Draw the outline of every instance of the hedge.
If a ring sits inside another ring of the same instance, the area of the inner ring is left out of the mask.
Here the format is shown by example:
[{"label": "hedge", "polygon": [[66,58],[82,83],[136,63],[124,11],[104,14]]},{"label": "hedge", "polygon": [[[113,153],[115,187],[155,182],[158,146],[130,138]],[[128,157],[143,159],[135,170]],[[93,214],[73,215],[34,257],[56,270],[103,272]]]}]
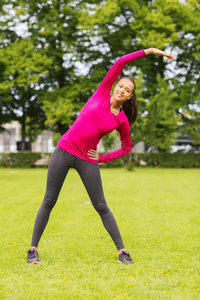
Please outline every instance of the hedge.
[{"label": "hedge", "polygon": [[[148,166],[154,166],[170,168],[199,168],[200,166],[200,153],[147,153],[149,154],[145,155],[146,160],[145,160]],[[138,164],[138,159],[137,162]]]},{"label": "hedge", "polygon": [[[132,153],[131,157],[130,155],[129,155],[120,159],[115,160],[111,162],[100,164],[100,167],[112,168],[115,167],[121,167],[125,166],[129,169],[132,169],[133,166],[141,167],[148,166],[154,167],[177,168],[200,168],[200,153],[148,153],[144,153]],[[52,153],[42,153],[30,152],[26,152],[10,153],[4,153],[0,154],[0,167],[25,168],[30,168],[40,166],[47,167],[51,154]]]},{"label": "hedge", "polygon": [[[2,167],[21,168],[30,168],[38,166],[48,166],[48,162],[51,155],[51,154],[48,153],[44,154],[45,153],[32,152],[24,151],[26,152],[10,153],[4,153],[0,154],[0,166]],[[40,165],[40,160],[42,160],[46,162],[47,163],[41,163]]]},{"label": "hedge", "polygon": [[149,153],[145,152],[143,153],[132,153],[131,157],[130,159],[130,155],[127,156],[117,160],[107,163],[102,164],[101,166],[104,167],[117,167],[126,166],[131,169],[133,162],[135,166],[139,167],[146,166],[156,167],[175,168],[200,168],[200,153]]}]

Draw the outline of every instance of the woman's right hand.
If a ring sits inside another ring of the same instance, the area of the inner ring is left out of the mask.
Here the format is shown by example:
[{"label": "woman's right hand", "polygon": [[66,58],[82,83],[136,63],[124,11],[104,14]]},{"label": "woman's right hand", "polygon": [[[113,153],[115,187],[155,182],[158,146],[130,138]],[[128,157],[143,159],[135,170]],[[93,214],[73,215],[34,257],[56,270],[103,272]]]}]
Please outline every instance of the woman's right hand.
[{"label": "woman's right hand", "polygon": [[88,154],[89,158],[97,161],[98,163],[99,159],[99,156],[96,150],[90,149],[88,152]]}]

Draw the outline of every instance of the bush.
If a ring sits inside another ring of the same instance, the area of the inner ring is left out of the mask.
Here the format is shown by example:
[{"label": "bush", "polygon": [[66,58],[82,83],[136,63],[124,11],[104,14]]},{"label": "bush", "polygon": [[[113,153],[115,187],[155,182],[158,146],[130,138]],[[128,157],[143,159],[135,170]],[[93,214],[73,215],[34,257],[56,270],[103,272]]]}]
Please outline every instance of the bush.
[{"label": "bush", "polygon": [[[0,156],[0,166],[4,167],[21,168],[30,168],[36,166],[36,163],[37,161],[42,159],[44,155],[43,153],[29,152],[21,152],[17,153],[2,153]],[[52,154],[45,154],[50,156]]]},{"label": "bush", "polygon": [[132,155],[131,162],[129,156],[126,156],[120,159],[100,165],[102,167],[117,167],[126,166],[127,169],[131,169],[132,165],[137,166],[135,167],[148,166],[155,167],[176,168],[199,168],[200,166],[200,153],[149,153],[146,152],[142,153],[132,153]]},{"label": "bush", "polygon": [[[200,166],[200,154],[190,153],[146,153],[143,157],[143,159],[149,167],[150,166],[154,166],[152,167],[159,166],[157,167],[176,168],[199,168]],[[137,161],[137,159],[136,158],[137,164],[138,166],[140,162],[141,161]]]},{"label": "bush", "polygon": [[[172,153],[132,153],[130,158],[130,154],[120,159],[115,160],[111,162],[100,164],[100,167],[106,168],[125,167],[129,170],[134,169],[134,166],[138,167],[145,166],[157,167],[174,168],[200,168],[200,153]],[[4,167],[23,168],[30,168],[34,167],[39,166],[47,167],[51,154],[52,153],[46,153],[24,152],[20,152],[16,153],[2,153],[0,156],[0,166]]]}]

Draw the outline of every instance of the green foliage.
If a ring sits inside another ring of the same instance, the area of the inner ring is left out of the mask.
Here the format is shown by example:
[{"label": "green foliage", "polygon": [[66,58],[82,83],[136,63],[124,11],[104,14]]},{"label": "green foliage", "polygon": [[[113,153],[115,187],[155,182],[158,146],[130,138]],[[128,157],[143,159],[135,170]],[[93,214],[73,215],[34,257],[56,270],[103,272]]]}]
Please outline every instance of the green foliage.
[{"label": "green foliage", "polygon": [[[19,88],[25,88],[28,86],[37,84],[39,81],[41,76],[45,77],[48,73],[47,67],[51,61],[47,56],[43,55],[39,51],[35,52],[33,42],[29,39],[21,39],[11,43],[10,43],[8,47],[1,49],[1,53],[0,60],[5,62],[7,66],[3,75],[6,80],[13,79],[8,81],[11,87],[17,86]],[[4,87],[4,84],[2,82],[0,87],[1,91]]]},{"label": "green foliage", "polygon": [[115,149],[117,137],[118,136],[117,131],[114,131],[106,135],[102,138],[102,143],[105,150],[106,151],[113,151],[111,150]]},{"label": "green foliage", "polygon": [[[172,63],[162,57],[149,56],[134,62],[134,65],[141,70],[142,78],[137,78],[137,70],[129,64],[124,73],[136,77],[139,84],[143,81],[139,104],[139,114],[138,119],[132,133],[135,137],[131,139],[136,143],[140,140],[146,141],[150,144],[156,144],[157,149],[167,151],[170,144],[174,139],[177,128],[175,123],[176,119],[175,114],[179,115],[182,110],[188,114],[189,119],[182,117],[182,126],[183,132],[191,133],[197,144],[199,141],[199,113],[193,111],[197,108],[191,108],[190,105],[193,104],[200,106],[199,83],[199,51],[197,51],[199,43],[199,11],[197,1],[187,1],[187,3],[182,3],[177,0],[170,0],[166,1],[162,0],[146,2],[146,1],[116,1],[111,3],[109,0],[102,5],[97,5],[95,12],[93,6],[93,13],[87,10],[85,14],[85,20],[83,14],[81,20],[83,27],[87,29],[85,36],[88,34],[87,43],[87,50],[82,46],[81,50],[86,54],[87,60],[92,60],[96,59],[97,62],[91,66],[90,73],[98,68],[101,72],[102,62],[107,66],[107,70],[111,66],[114,59],[129,52],[143,48],[155,47],[165,49],[169,52],[174,49],[176,61]],[[159,115],[153,115],[156,111],[154,102],[159,101],[158,106],[162,106],[162,98],[164,103],[160,124],[156,120]],[[165,78],[167,70],[168,76],[172,78],[169,82],[165,81],[165,86],[160,93],[161,78]],[[97,36],[96,41],[97,47],[105,50],[99,51],[92,46],[92,40],[91,36]],[[174,66],[176,70],[181,69],[177,74],[173,74],[170,64]],[[148,112],[148,122],[143,118]],[[172,83],[169,89],[166,84]],[[189,95],[185,93],[187,87]],[[167,91],[164,97],[165,87]],[[170,104],[169,114],[167,111]]]},{"label": "green foliage", "polygon": [[36,48],[38,49],[51,60],[48,66],[48,76],[45,78],[41,78],[41,85],[43,91],[40,96],[47,119],[46,124],[54,131],[64,134],[66,130],[70,127],[76,118],[78,113],[86,101],[86,96],[83,91],[87,92],[90,88],[85,85],[81,76],[77,76],[77,69],[76,65],[79,55],[78,51],[76,49],[76,38],[78,35],[78,28],[79,6],[76,7],[73,2],[67,3],[55,0],[44,2],[41,4],[32,0],[24,6],[24,17],[34,15],[34,23],[29,23],[29,27],[28,30]]},{"label": "green foliage", "polygon": [[184,83],[178,83],[176,79],[173,81],[177,89],[176,99],[174,105],[177,109],[178,115],[180,119],[179,122],[179,129],[180,133],[185,134],[185,133],[189,134],[194,141],[194,144],[199,144],[200,142],[200,112],[199,114],[200,108],[200,96],[199,83],[195,83],[192,78],[192,80],[187,81],[183,84]]},{"label": "green foliage", "polygon": [[51,139],[53,139],[52,143],[55,148],[56,146],[58,141],[61,137],[61,134],[58,132],[53,132],[53,138]]},{"label": "green foliage", "polygon": [[137,167],[143,166],[148,167],[174,168],[200,168],[200,154],[198,153],[166,153],[162,152],[158,153],[152,153],[146,152],[144,153],[132,153],[132,154],[130,159],[130,155],[123,158],[121,158],[111,162],[100,164],[101,169],[102,168],[109,168],[124,167],[124,166],[129,170],[133,169],[134,171],[134,166]]},{"label": "green foliage", "polygon": [[[147,166],[167,168],[199,168],[200,166],[200,154],[192,153],[172,153],[174,154],[168,153],[145,153],[142,155],[143,161],[145,161],[147,165]],[[137,159],[137,154],[136,157],[136,165],[139,166],[141,161]],[[140,154],[139,157],[140,159]]]},{"label": "green foliage", "polygon": [[[135,167],[141,166],[141,161],[148,167],[154,167],[177,168],[200,168],[200,154],[192,153],[161,153],[146,153],[130,153],[129,155],[111,162],[104,163],[98,165],[102,168],[109,168],[126,167],[126,169],[130,171],[135,169]],[[52,153],[43,153],[20,152],[16,153],[2,153],[0,156],[0,167],[25,168],[29,168],[37,166],[35,163],[45,157],[49,159]],[[54,145],[55,147],[60,136],[56,132],[54,139]],[[48,164],[45,159],[45,162],[41,162],[40,166],[47,167]]]},{"label": "green foliage", "polygon": [[172,81],[174,88],[176,91],[176,100],[177,110],[180,115],[182,123],[181,128],[182,132],[185,133],[191,134],[191,138],[194,139],[196,144],[200,144],[200,113],[199,115],[200,107],[200,78],[199,74],[200,66],[200,51],[199,53],[200,45],[200,29],[199,20],[200,18],[199,1],[195,0],[188,0],[183,7],[184,11],[184,22],[180,20],[179,23],[182,27],[182,29],[179,34],[179,38],[174,45],[176,48],[180,49],[177,58],[175,69],[177,73],[176,77]]},{"label": "green foliage", "polygon": [[2,110],[5,121],[16,120],[22,125],[22,140],[24,143],[26,136],[26,126],[29,125],[29,131],[31,136],[33,131],[39,131],[44,129],[44,124],[46,117],[44,114],[39,96],[40,92],[40,77],[46,78],[48,71],[47,67],[50,63],[50,59],[39,51],[35,52],[33,42],[29,39],[21,39],[15,41],[4,48],[0,49],[0,61],[3,61],[6,66],[3,70],[2,75],[2,79],[0,83],[0,91],[2,96],[0,101],[2,102]]},{"label": "green foliage", "polygon": [[133,128],[131,128],[131,136],[132,146],[137,143],[144,140],[145,134],[145,125],[146,127],[145,120],[146,122],[145,117],[144,117],[147,111],[147,104],[143,96],[144,84],[143,74],[141,70],[142,69],[140,69],[136,79],[136,93],[138,105],[138,115],[137,120]]},{"label": "green foliage", "polygon": [[175,92],[171,91],[166,81],[159,77],[158,80],[158,85],[157,92],[151,99],[147,104],[147,108],[148,114],[146,118],[146,127],[145,142],[146,146],[155,148],[159,151],[164,151],[169,152],[170,146],[174,144],[176,136],[175,131],[176,133],[177,127],[177,119],[174,111],[173,102],[172,102],[175,97]]},{"label": "green foliage", "polygon": [[178,14],[182,15],[183,5],[177,0],[169,1],[157,0],[159,1],[152,2],[147,5],[143,5],[137,13],[137,19],[133,21],[132,26],[132,30],[138,30],[138,40],[139,38],[138,45],[146,47],[151,47],[165,49],[166,45],[170,45],[174,43],[174,42],[178,40],[178,32],[176,27],[176,23],[179,22]]},{"label": "green foliage", "polygon": [[82,99],[80,99],[80,93],[82,93],[81,88],[81,84],[77,83],[70,83],[66,86],[50,92],[45,92],[42,97],[43,99],[44,110],[47,115],[47,119],[46,124],[56,132],[58,132],[63,135],[67,129],[71,126],[76,119],[79,111],[80,111],[83,105]]},{"label": "green foliage", "polygon": [[[18,153],[2,153],[0,156],[0,166],[3,167],[22,168],[29,168],[34,167],[36,162],[41,159],[43,154],[42,153],[30,152],[20,152]],[[50,156],[50,154],[45,154],[48,156]]]},{"label": "green foliage", "polygon": [[[0,56],[0,105],[2,109],[0,113],[0,120],[1,124],[17,119],[23,126],[22,134],[25,141],[26,127],[33,131],[38,132],[47,126],[56,132],[63,134],[73,123],[82,107],[101,82],[106,73],[118,57],[143,48],[156,47],[174,53],[176,60],[172,62],[160,56],[148,56],[127,65],[122,75],[133,76],[136,80],[139,109],[139,116],[132,133],[132,142],[136,143],[142,140],[162,151],[167,151],[170,143],[174,140],[174,133],[177,129],[175,125],[176,115],[181,125],[181,132],[190,134],[196,145],[200,140],[200,118],[197,110],[200,106],[199,74],[200,66],[200,34],[199,25],[200,13],[198,0],[181,1],[177,0],[161,0],[151,1],[127,0],[85,1],[67,2],[54,0],[40,2],[33,0],[25,1],[19,0],[13,1],[3,0],[0,5],[1,18],[0,23],[0,39],[1,43]],[[25,23],[28,28],[25,36],[19,37],[13,29],[18,22]],[[159,121],[158,113],[163,105]],[[84,69],[84,77],[81,72],[80,68]]]}]

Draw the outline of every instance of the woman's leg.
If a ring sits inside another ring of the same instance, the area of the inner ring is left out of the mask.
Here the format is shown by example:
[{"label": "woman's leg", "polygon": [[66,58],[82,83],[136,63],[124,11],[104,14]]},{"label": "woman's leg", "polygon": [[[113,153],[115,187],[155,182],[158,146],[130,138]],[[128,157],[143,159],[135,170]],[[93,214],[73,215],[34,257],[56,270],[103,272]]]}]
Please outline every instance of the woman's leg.
[{"label": "woman's leg", "polygon": [[98,164],[94,164],[80,159],[76,158],[75,163],[75,168],[78,172],[82,180],[85,187],[94,207],[99,214],[106,229],[110,235],[114,242],[118,250],[124,249],[123,241],[122,240],[117,224],[113,215],[108,206],[104,197],[103,188]]},{"label": "woman's leg", "polygon": [[70,165],[73,165],[74,161],[74,157],[57,147],[52,155],[49,163],[47,179],[46,191],[43,202],[37,214],[33,231],[31,247],[35,249],[38,245],[40,239],[49,219],[50,213],[52,209],[56,203],[58,196],[64,181],[69,169]]}]

